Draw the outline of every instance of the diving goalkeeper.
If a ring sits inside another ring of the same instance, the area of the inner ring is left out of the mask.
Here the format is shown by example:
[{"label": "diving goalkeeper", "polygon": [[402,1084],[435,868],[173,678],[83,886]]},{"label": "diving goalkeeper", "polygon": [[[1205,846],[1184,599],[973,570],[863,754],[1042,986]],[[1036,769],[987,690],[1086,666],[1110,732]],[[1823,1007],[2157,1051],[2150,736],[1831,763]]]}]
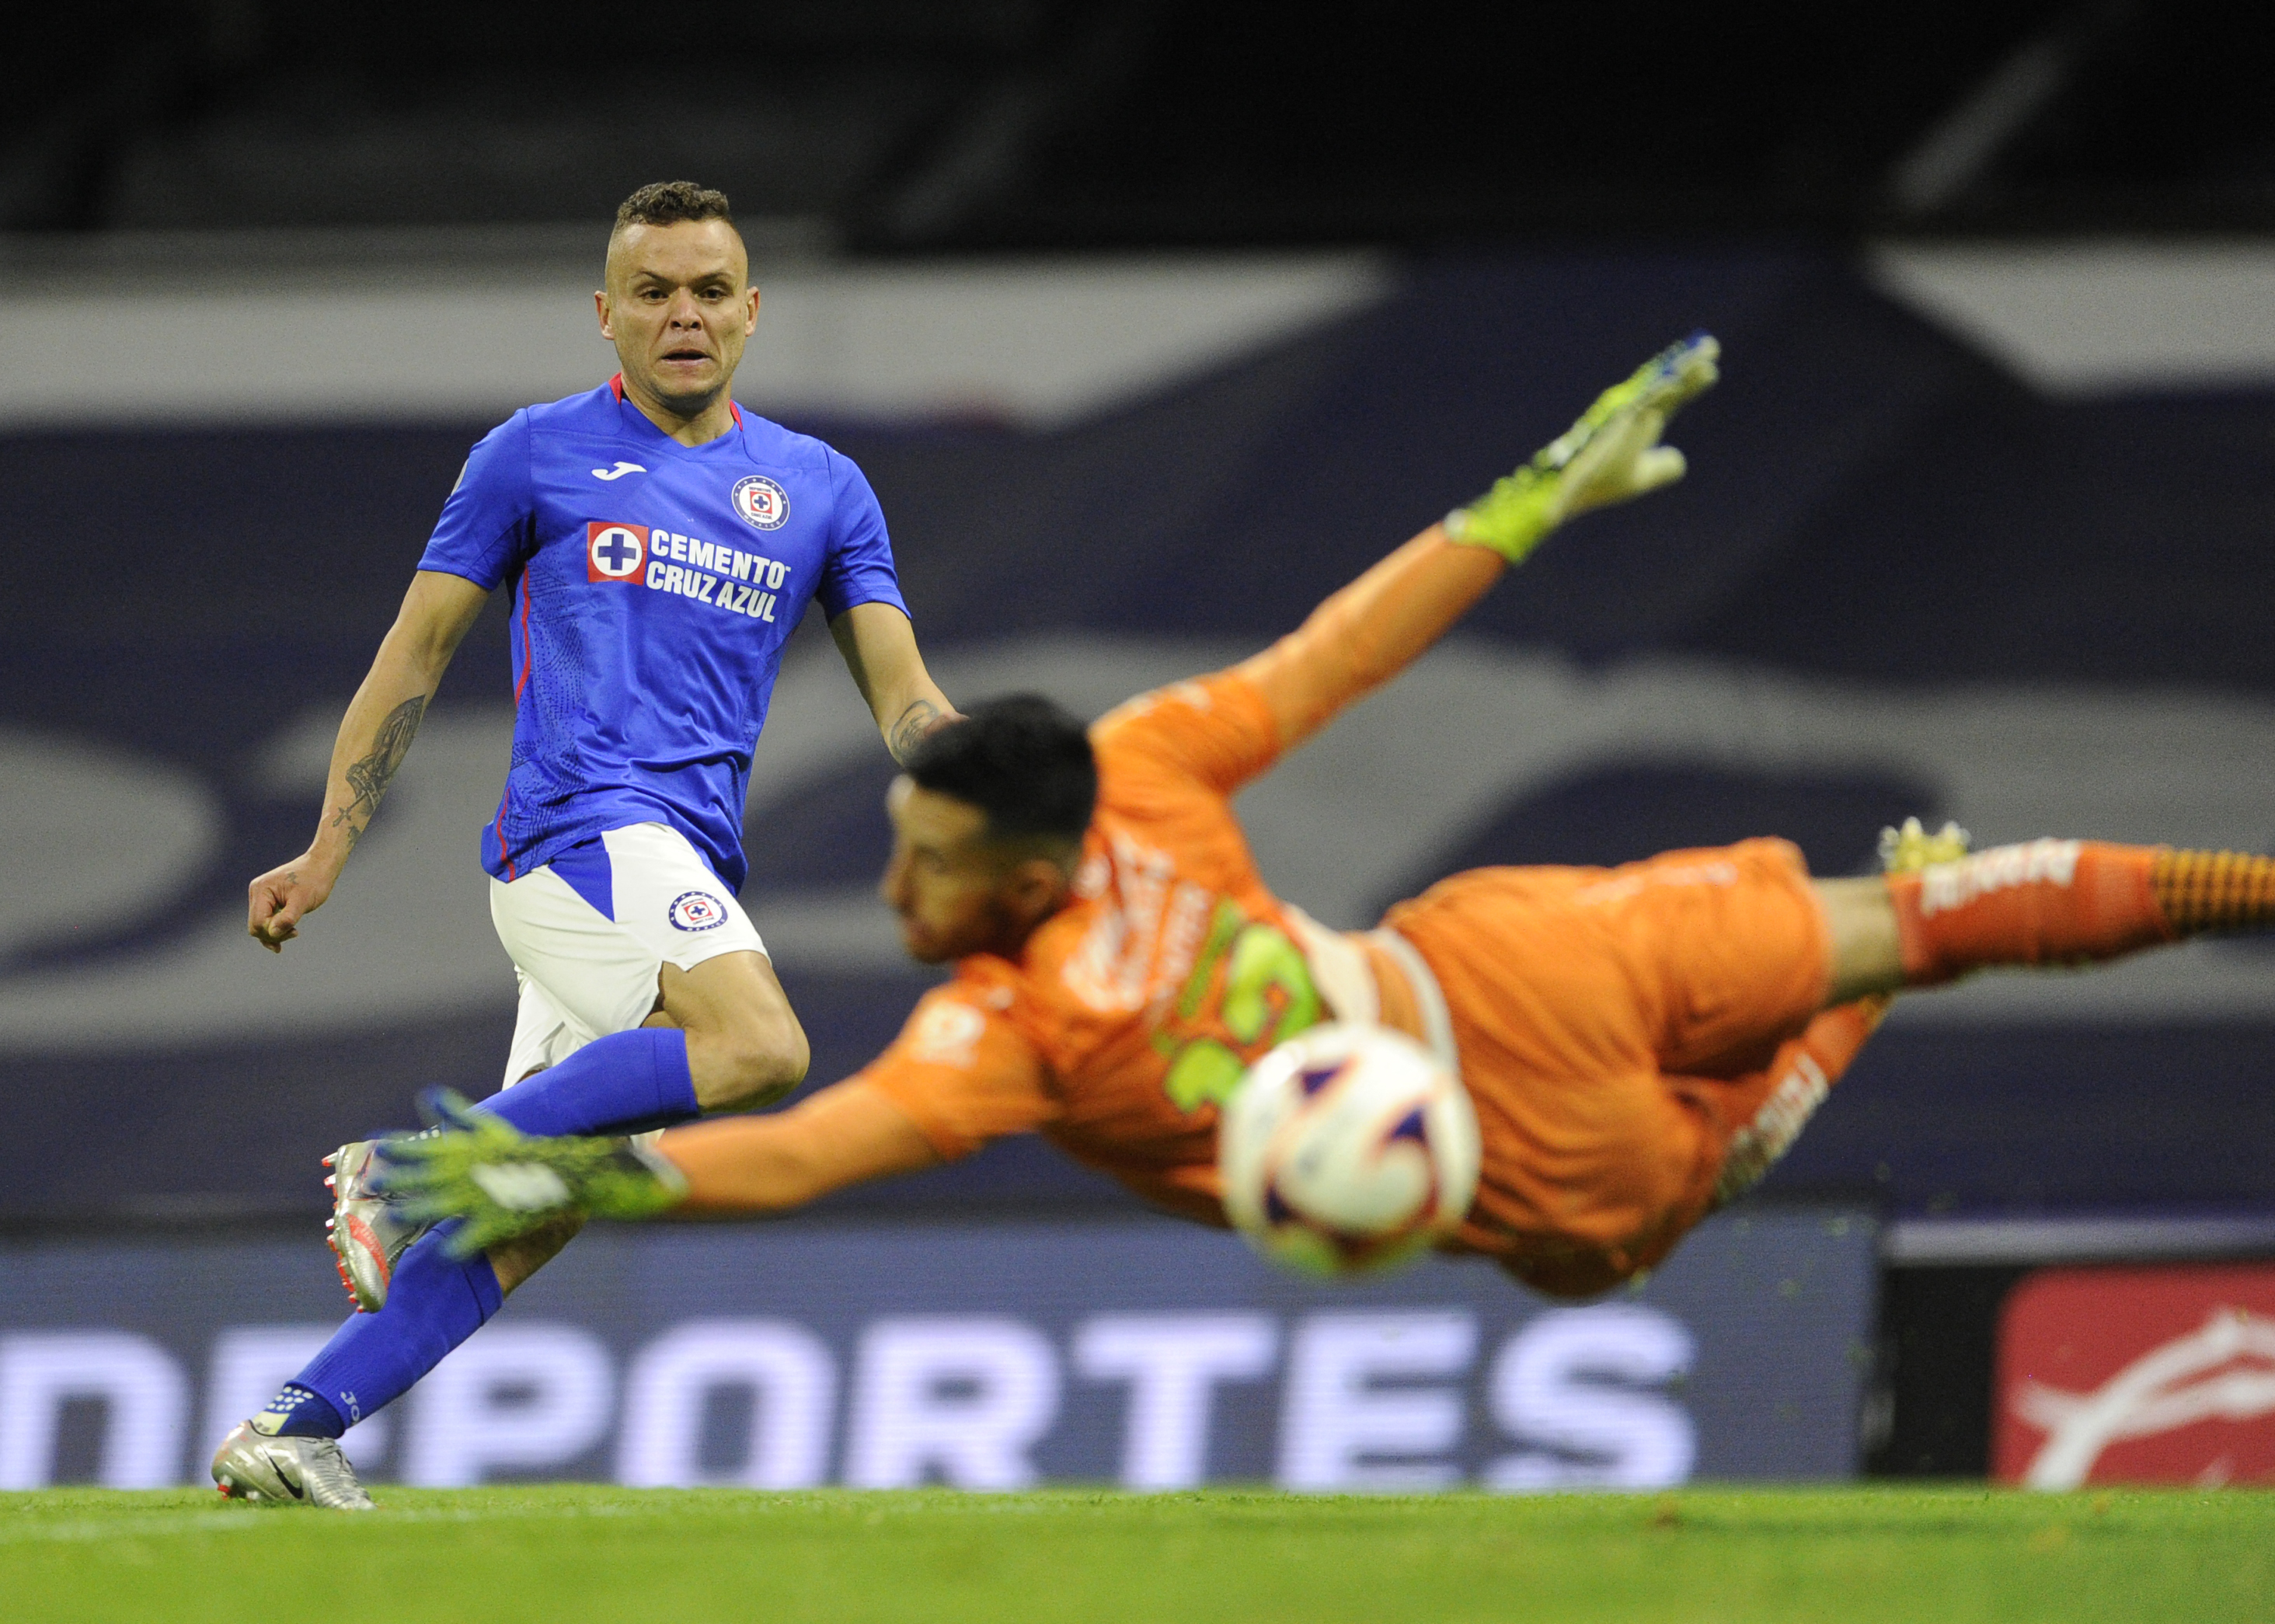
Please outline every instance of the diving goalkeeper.
[{"label": "diving goalkeeper", "polygon": [[[2275,911],[2275,863],[2052,839],[1974,856],[1912,835],[1886,878],[1811,880],[1795,847],[1772,838],[1662,856],[1619,868],[1493,868],[1454,875],[1357,934],[1327,931],[1264,888],[1230,804],[1240,788],[1423,653],[1562,520],[1678,479],[1683,459],[1659,441],[1667,417],[1714,380],[1717,349],[1703,336],[1673,348],[1601,397],[1572,430],[1477,502],[1432,526],[1326,601],[1296,631],[1240,665],[1133,699],[1090,728],[1032,696],[982,704],[917,747],[888,796],[895,845],[881,888],[912,957],[956,967],[873,1065],[787,1110],[671,1129],[650,1148],[604,1138],[529,1139],[501,1122],[446,1107],[446,1131],[389,1145],[388,1182],[414,1215],[459,1221],[455,1250],[511,1258],[510,1238],[574,1216],[780,1212],[852,1182],[935,1166],[1004,1135],[1033,1130],[1169,1212],[1221,1226],[1215,1145],[1218,1109],[1251,1062],[1326,1019],[1382,1022],[1433,1049],[1472,1097],[1484,1144],[1477,1198],[1447,1249],[1488,1255],[1523,1282],[1554,1295],[1589,1295],[1657,1264],[1704,1214],[1757,1181],[1848,1067],[1897,990],[1939,984],[1979,966],[2104,959],[2202,930],[2264,924]],[[366,1413],[394,1393],[362,1388]]]}]

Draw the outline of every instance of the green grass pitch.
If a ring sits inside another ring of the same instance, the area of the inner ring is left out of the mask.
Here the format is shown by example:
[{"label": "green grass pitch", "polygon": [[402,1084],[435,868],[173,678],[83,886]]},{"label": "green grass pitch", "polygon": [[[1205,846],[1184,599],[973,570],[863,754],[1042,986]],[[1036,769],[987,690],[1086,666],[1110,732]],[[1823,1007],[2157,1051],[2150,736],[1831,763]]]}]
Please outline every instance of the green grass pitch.
[{"label": "green grass pitch", "polygon": [[367,1624],[761,1620],[1214,1621],[1651,1620],[2275,1620],[2275,1493],[2243,1491],[2024,1495],[1972,1487],[1683,1491],[1659,1496],[1327,1498],[1225,1491],[1175,1495],[677,1492],[532,1484],[453,1492],[382,1488],[383,1511],[359,1516],[223,1503],[209,1492],[67,1490],[0,1495],[0,1615],[12,1620]]}]

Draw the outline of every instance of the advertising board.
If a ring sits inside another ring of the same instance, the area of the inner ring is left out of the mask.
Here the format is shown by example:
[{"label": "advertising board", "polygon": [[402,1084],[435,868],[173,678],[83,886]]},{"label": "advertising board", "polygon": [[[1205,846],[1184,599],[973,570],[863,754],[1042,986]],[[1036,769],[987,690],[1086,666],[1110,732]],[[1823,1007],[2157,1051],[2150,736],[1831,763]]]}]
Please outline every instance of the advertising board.
[{"label": "advertising board", "polygon": [[2002,1312],[1999,1337],[1992,1471],[1999,1481],[2054,1490],[2096,1483],[2263,1483],[2275,1480],[2275,1265],[2054,1268],[2032,1274],[2015,1287]]},{"label": "advertising board", "polygon": [[[1857,1209],[1789,1206],[1717,1218],[1642,1288],[1580,1306],[1547,1303],[1482,1262],[1432,1260],[1377,1281],[1316,1284],[1275,1272],[1230,1236],[1159,1219],[594,1228],[404,1401],[351,1430],[345,1446],[367,1479],[442,1485],[518,1478],[610,1479],[637,1484],[1021,1486],[1069,1481],[1167,1488],[1231,1479],[1319,1490],[1644,1488],[1704,1478],[1825,1479],[1851,1475],[1872,1328],[1875,1226]],[[21,1241],[0,1246],[0,1488],[86,1480],[132,1487],[200,1480],[212,1443],[289,1378],[337,1324],[340,1295],[314,1235],[304,1240]]]}]

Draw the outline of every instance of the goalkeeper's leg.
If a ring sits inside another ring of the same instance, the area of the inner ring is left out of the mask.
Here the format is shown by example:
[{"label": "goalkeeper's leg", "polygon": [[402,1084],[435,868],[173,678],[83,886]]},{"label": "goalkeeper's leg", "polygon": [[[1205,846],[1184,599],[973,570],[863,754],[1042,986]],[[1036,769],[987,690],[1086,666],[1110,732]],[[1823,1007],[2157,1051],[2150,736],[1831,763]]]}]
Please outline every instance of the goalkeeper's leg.
[{"label": "goalkeeper's leg", "polygon": [[1829,1004],[1903,988],[1939,986],[1978,969],[1995,966],[2073,966],[2100,962],[2196,934],[2275,928],[2275,857],[2042,839],[1878,879],[1818,881],[1833,938],[1833,964]]}]

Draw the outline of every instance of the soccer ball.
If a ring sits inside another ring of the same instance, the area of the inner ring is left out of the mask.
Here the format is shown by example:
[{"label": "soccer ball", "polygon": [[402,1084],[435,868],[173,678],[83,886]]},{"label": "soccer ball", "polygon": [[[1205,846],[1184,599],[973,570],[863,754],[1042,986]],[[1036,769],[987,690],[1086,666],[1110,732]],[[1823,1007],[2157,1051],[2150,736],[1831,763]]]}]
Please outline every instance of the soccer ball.
[{"label": "soccer ball", "polygon": [[1223,1107],[1218,1149],[1222,1197],[1228,1217],[1253,1247],[1278,1263],[1312,1275],[1382,1271],[1411,1258],[1457,1227],[1474,1197],[1481,1159],[1478,1129],[1470,1099],[1455,1077],[1422,1046],[1395,1031],[1368,1023],[1338,1023],[1317,1027],[1277,1047],[1250,1069]]}]

